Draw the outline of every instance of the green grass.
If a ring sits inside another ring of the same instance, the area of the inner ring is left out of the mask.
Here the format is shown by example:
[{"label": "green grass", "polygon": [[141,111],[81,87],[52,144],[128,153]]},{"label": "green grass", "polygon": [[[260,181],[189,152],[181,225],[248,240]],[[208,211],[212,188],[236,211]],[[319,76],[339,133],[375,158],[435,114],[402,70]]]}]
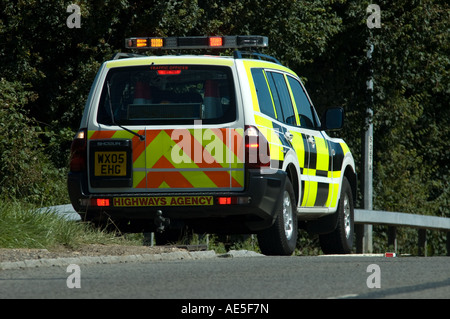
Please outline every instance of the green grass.
[{"label": "green grass", "polygon": [[[87,223],[68,220],[52,211],[42,211],[38,208],[16,201],[0,201],[0,248],[25,248],[54,249],[64,247],[70,249],[74,249],[87,244],[106,244],[132,245],[143,246],[143,234],[130,234],[120,235],[119,233],[98,229]],[[184,245],[188,244],[193,245],[206,244],[208,241],[208,249],[213,250],[219,254],[225,253],[230,250],[239,250],[243,249],[253,251],[260,252],[257,241],[256,236],[220,236],[215,235],[203,236],[193,233],[174,244]],[[299,243],[301,248],[296,250],[296,255],[318,254],[317,242],[314,246],[308,236],[300,236]]]},{"label": "green grass", "polygon": [[[89,224],[68,220],[52,211],[42,211],[38,208],[18,202],[10,201],[0,202],[0,248],[28,248],[51,249],[63,247],[70,249],[74,249],[86,244],[109,244],[132,245],[143,245],[143,234],[132,234],[120,235],[117,233],[96,228]],[[259,251],[257,244],[256,239],[251,237],[247,238],[222,238],[225,242],[220,241],[218,237],[211,234],[208,238],[209,249],[213,250],[217,253],[224,253],[232,249],[243,249]],[[206,243],[206,236],[200,236],[197,234],[191,234],[191,236],[187,236],[175,244],[184,244],[197,245]]]},{"label": "green grass", "polygon": [[68,220],[50,211],[41,212],[37,209],[21,203],[15,202],[0,202],[0,248],[41,248],[50,249],[62,246],[73,249],[85,244],[113,244],[142,245],[142,241],[140,241],[131,236],[131,239],[124,236],[119,236],[115,233],[103,231],[88,224]]}]

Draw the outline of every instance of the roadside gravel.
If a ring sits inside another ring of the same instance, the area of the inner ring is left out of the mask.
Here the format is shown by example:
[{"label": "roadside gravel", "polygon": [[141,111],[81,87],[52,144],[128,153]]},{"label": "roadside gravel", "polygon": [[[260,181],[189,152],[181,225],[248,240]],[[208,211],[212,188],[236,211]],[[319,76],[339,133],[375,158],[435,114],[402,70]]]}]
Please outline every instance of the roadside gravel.
[{"label": "roadside gravel", "polygon": [[85,245],[75,250],[71,250],[66,248],[59,248],[50,250],[44,249],[10,249],[0,248],[0,263],[5,262],[14,262],[28,260],[50,259],[61,258],[71,258],[93,256],[124,256],[150,254],[156,254],[178,252],[186,251],[187,250],[171,246],[136,246],[114,245],[107,245],[94,244],[90,245]]},{"label": "roadside gravel", "polygon": [[120,263],[134,262],[139,261],[144,262],[184,260],[208,259],[213,258],[238,258],[259,257],[264,255],[252,251],[242,250],[231,250],[226,253],[217,255],[213,250],[196,250],[192,251],[190,246],[186,249],[172,246],[156,246],[152,247],[140,246],[100,245],[86,245],[77,250],[71,250],[63,249],[50,251],[45,249],[0,249],[0,270],[32,268],[40,267],[67,266],[70,264],[97,264]]}]

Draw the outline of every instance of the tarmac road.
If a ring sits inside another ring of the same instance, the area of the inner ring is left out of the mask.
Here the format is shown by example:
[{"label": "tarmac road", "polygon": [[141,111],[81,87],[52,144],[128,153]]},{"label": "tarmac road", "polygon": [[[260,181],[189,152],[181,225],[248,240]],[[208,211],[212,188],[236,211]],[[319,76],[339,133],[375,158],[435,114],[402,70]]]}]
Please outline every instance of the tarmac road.
[{"label": "tarmac road", "polygon": [[396,257],[392,258],[368,256],[315,256],[271,257],[259,255],[241,258],[227,258],[215,256],[202,259],[184,259],[97,264],[78,264],[78,269],[68,268],[70,260],[67,265],[32,268],[0,270],[0,299],[11,298],[106,298],[217,299],[247,299],[360,298],[450,298],[450,257]]}]

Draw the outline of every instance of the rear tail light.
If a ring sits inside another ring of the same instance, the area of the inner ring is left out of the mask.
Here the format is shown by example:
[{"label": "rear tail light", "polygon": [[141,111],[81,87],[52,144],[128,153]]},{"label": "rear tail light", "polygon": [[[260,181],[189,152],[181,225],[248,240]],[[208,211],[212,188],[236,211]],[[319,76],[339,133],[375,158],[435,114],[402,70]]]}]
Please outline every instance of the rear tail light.
[{"label": "rear tail light", "polygon": [[85,171],[87,166],[86,164],[87,160],[87,129],[80,129],[77,133],[71,144],[70,167],[70,171],[74,172],[78,172]]},{"label": "rear tail light", "polygon": [[95,200],[97,201],[96,202],[97,206],[105,207],[106,205],[106,207],[110,206],[110,200],[108,199],[103,199],[99,198]]},{"label": "rear tail light", "polygon": [[269,143],[265,137],[256,127],[252,126],[245,126],[245,163],[247,168],[270,168],[270,156]]},{"label": "rear tail light", "polygon": [[248,204],[251,202],[251,198],[249,197],[242,197],[230,196],[228,197],[217,197],[216,199],[216,203],[220,205],[228,205],[237,204],[241,205]]},{"label": "rear tail light", "polygon": [[94,207],[107,207],[111,206],[111,200],[108,198],[85,198],[79,200],[80,205],[85,207],[89,206]]}]

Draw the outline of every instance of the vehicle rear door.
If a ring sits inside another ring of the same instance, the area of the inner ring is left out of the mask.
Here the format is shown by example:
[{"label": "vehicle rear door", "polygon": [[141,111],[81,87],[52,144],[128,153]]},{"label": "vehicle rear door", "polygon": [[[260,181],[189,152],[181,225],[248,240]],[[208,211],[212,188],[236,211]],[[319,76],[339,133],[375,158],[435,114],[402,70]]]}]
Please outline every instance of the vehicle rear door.
[{"label": "vehicle rear door", "polygon": [[90,175],[91,185],[97,192],[172,192],[240,190],[244,189],[243,144],[243,124],[237,119],[236,96],[232,71],[229,65],[211,66],[213,65],[169,64],[165,61],[144,66],[133,66],[110,70],[106,78],[97,113],[97,124],[93,122],[88,135],[90,141],[91,163]]}]

